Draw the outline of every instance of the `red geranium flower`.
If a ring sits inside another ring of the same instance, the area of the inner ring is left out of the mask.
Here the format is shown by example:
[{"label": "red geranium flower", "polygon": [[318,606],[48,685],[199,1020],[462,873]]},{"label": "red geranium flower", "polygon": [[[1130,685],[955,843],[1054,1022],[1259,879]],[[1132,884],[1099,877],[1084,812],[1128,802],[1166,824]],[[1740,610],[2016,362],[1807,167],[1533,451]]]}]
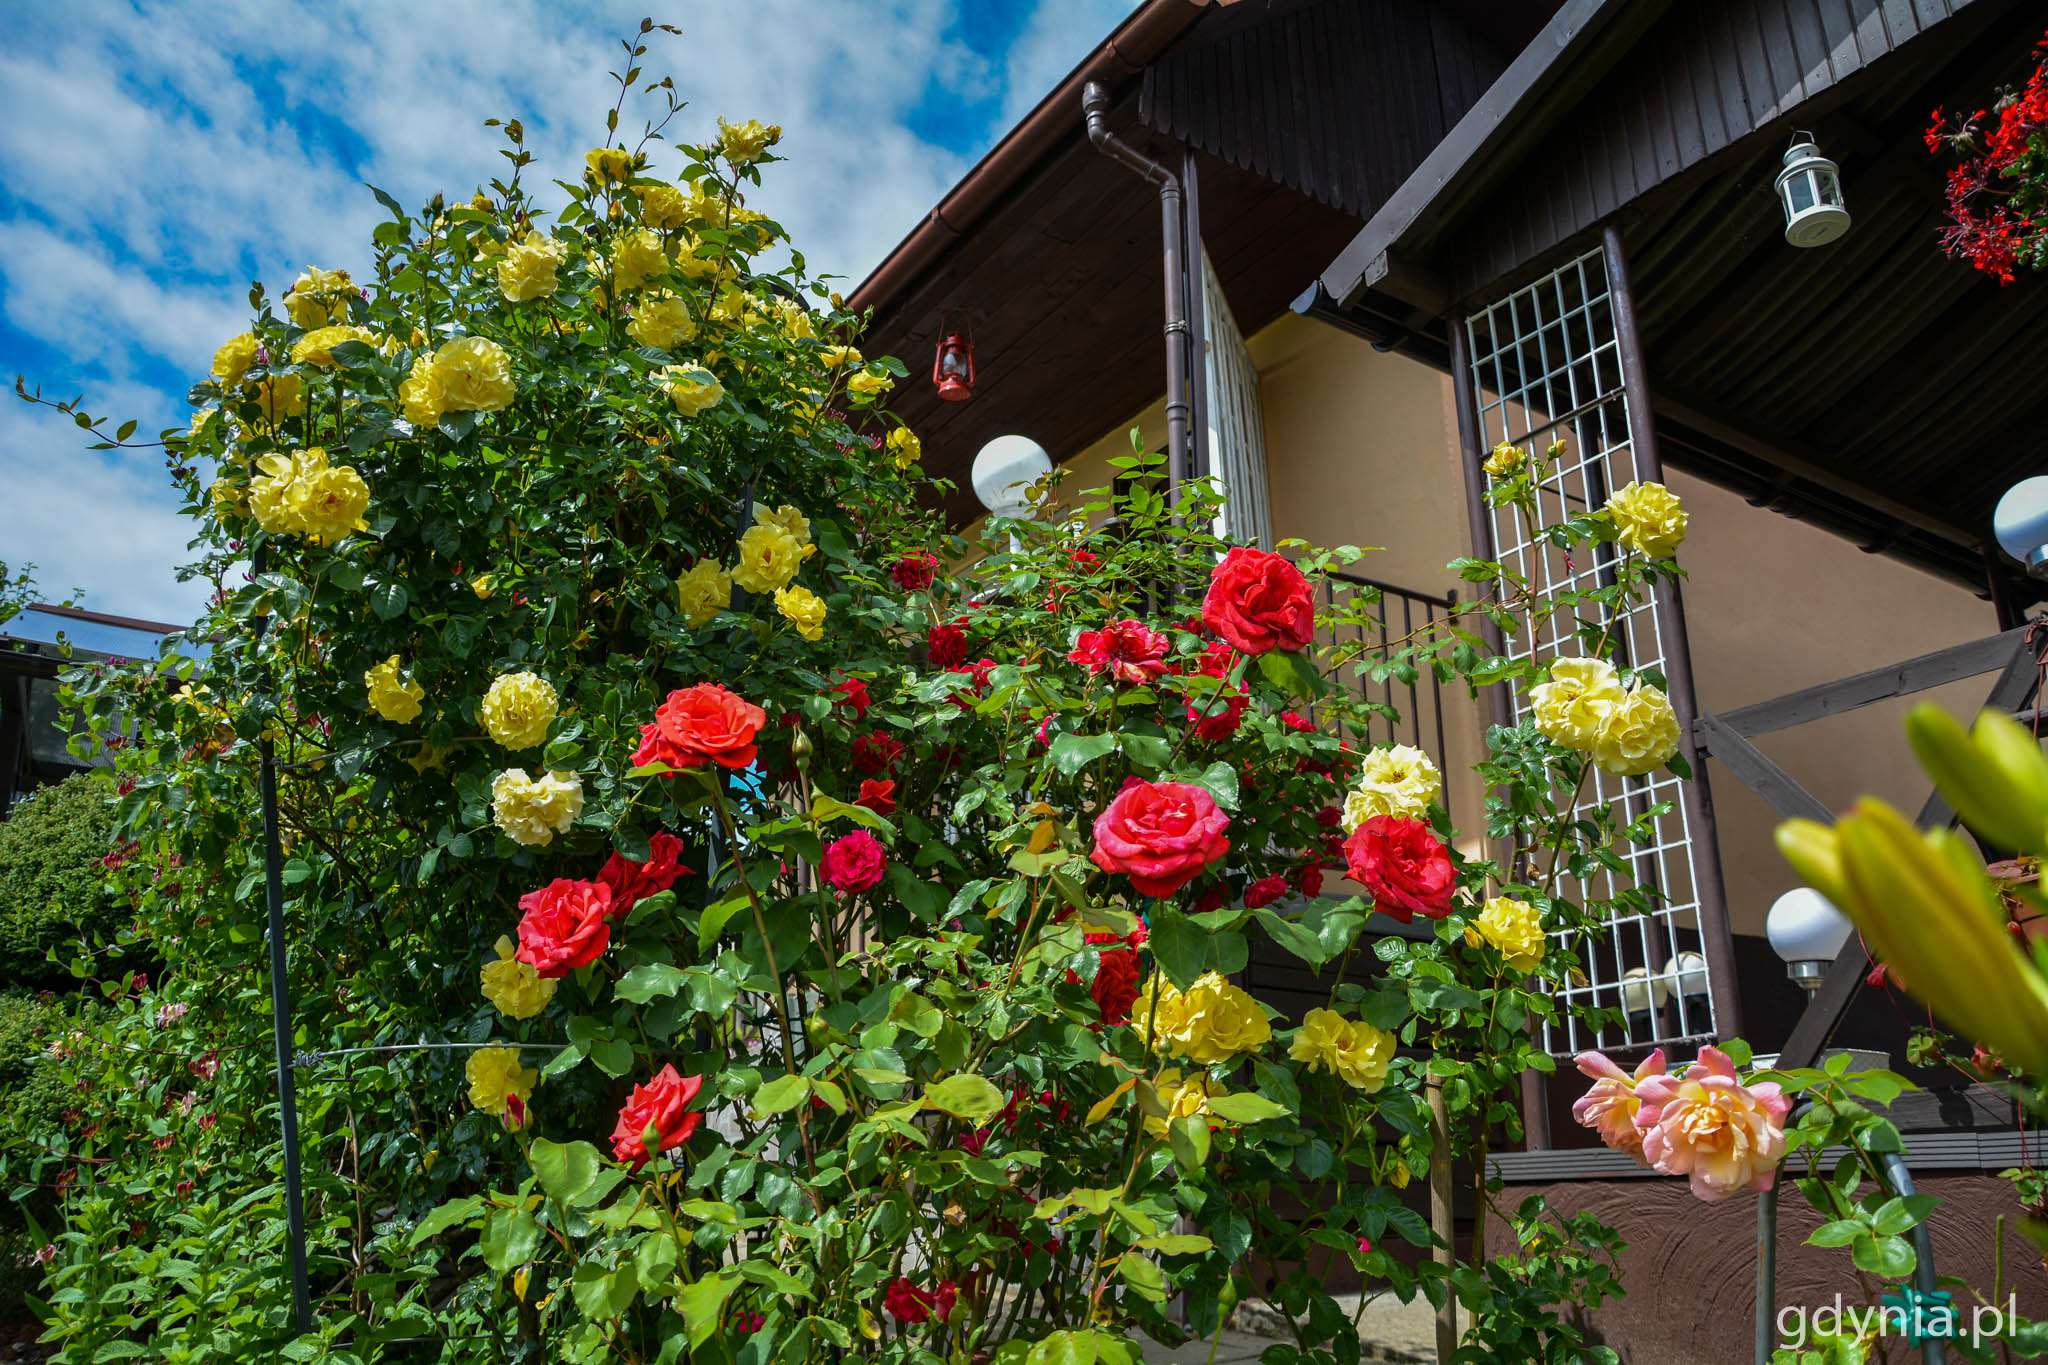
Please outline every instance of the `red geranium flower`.
[{"label": "red geranium flower", "polygon": [[754,760],[758,749],[754,741],[765,720],[765,712],[717,683],[703,683],[672,692],[656,709],[654,722],[641,726],[642,742],[632,757],[635,765],[663,762],[676,769],[700,767],[713,764],[732,769],[747,768]]},{"label": "red geranium flower", "polygon": [[1377,909],[1405,923],[1418,913],[1436,920],[1449,915],[1456,886],[1455,870],[1445,847],[1423,821],[1380,815],[1367,820],[1343,845],[1349,875],[1370,890]]},{"label": "red geranium flower", "polygon": [[1274,649],[1299,650],[1306,647],[1314,637],[1314,606],[1312,590],[1303,574],[1285,556],[1241,545],[1231,549],[1214,571],[1202,608],[1202,621],[1211,631],[1245,654],[1261,654]]},{"label": "red geranium flower", "polygon": [[1148,684],[1167,672],[1168,667],[1164,655],[1169,642],[1165,635],[1134,619],[1111,622],[1099,631],[1082,631],[1067,658],[1095,675],[1108,673],[1118,682],[1136,686]]},{"label": "red geranium flower", "polygon": [[640,899],[670,889],[679,877],[692,870],[680,865],[679,858],[685,844],[679,837],[666,831],[657,831],[650,838],[650,858],[644,863],[631,860],[615,850],[598,874],[598,881],[611,890],[614,915],[624,915]]},{"label": "red geranium flower", "polygon": [[[621,1108],[612,1138],[614,1158],[630,1163],[637,1172],[652,1156],[684,1143],[700,1126],[703,1115],[688,1108],[701,1089],[702,1076],[682,1077],[671,1064],[666,1064],[647,1085],[635,1085],[625,1105]],[[655,1130],[652,1150],[645,1143],[648,1128]]]},{"label": "red geranium flower", "polygon": [[1130,875],[1134,888],[1142,895],[1165,896],[1173,893],[1227,853],[1231,845],[1224,833],[1230,821],[1206,790],[1193,785],[1170,782],[1144,783],[1127,784],[1095,820],[1092,860],[1105,871]]},{"label": "red geranium flower", "polygon": [[541,977],[560,977],[601,957],[609,943],[613,890],[603,883],[560,878],[520,898],[519,907],[525,912],[518,926],[518,959],[534,966]]}]

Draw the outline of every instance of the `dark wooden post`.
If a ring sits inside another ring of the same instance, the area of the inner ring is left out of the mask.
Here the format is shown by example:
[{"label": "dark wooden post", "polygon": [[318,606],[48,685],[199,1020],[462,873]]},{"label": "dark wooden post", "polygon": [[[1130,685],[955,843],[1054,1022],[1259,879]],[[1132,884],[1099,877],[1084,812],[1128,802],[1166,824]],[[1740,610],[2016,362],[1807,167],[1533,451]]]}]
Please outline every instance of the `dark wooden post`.
[{"label": "dark wooden post", "polygon": [[1188,337],[1189,442],[1190,478],[1201,479],[1216,472],[1209,434],[1210,397],[1206,388],[1207,360],[1206,267],[1201,231],[1200,203],[1197,154],[1193,147],[1183,145],[1182,168],[1184,241],[1183,270],[1186,282]]},{"label": "dark wooden post", "polygon": [[[1669,695],[1680,725],[1682,751],[1692,770],[1692,780],[1681,785],[1681,800],[1690,834],[1689,858],[1697,894],[1700,937],[1709,972],[1714,1028],[1721,1040],[1737,1036],[1742,1030],[1738,983],[1712,802],[1707,776],[1692,737],[1693,721],[1698,713],[1681,590],[1675,581],[1659,586],[1658,621]],[[1663,481],[1663,472],[1657,444],[1650,389],[1635,316],[1632,294],[1620,232],[1611,222],[1602,228],[1602,245],[1629,419],[1630,436],[1637,475],[1645,481]]]}]

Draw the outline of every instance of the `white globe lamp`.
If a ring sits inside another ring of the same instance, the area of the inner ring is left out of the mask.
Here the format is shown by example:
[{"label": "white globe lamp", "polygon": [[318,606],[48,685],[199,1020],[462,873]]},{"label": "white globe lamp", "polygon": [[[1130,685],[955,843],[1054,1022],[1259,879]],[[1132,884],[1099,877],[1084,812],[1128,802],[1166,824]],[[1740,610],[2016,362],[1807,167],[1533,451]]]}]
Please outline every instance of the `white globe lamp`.
[{"label": "white globe lamp", "polygon": [[977,498],[992,515],[1016,518],[1028,515],[1028,492],[1032,485],[1052,471],[1053,464],[1046,450],[1030,438],[1019,435],[1004,435],[989,441],[976,455],[971,472],[971,481]]},{"label": "white globe lamp", "polygon": [[2036,475],[2017,482],[2000,498],[1993,515],[1994,536],[2005,552],[2024,564],[2029,575],[2038,579],[2048,579],[2048,475]]},{"label": "white globe lamp", "polygon": [[1779,896],[1767,914],[1766,935],[1775,952],[1786,962],[1789,977],[1810,994],[1814,993],[1853,932],[1852,921],[1819,892],[1802,886]]}]

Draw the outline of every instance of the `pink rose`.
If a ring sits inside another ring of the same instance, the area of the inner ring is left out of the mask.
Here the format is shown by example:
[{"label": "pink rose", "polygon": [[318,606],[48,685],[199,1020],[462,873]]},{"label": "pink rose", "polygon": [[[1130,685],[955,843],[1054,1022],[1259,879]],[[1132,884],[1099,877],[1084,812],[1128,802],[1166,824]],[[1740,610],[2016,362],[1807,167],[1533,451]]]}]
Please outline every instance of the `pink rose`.
[{"label": "pink rose", "polygon": [[1636,1092],[1641,1104],[1634,1121],[1642,1132],[1643,1154],[1653,1168],[1667,1175],[1688,1174],[1694,1194],[1708,1203],[1724,1199],[1746,1188],[1761,1192],[1770,1190],[1785,1152],[1783,1124],[1791,1105],[1776,1083],[1741,1084],[1730,1057],[1708,1045],[1682,1077],[1652,1076],[1638,1083]]},{"label": "pink rose", "polygon": [[870,888],[882,879],[887,865],[886,856],[880,842],[867,830],[858,830],[835,841],[824,849],[819,870],[826,883],[842,894],[853,894]]},{"label": "pink rose", "polygon": [[1142,895],[1163,897],[1172,894],[1229,852],[1230,843],[1224,832],[1230,820],[1206,790],[1188,783],[1131,781],[1093,823],[1095,846],[1090,858],[1106,872],[1128,874],[1135,889]]},{"label": "pink rose", "polygon": [[1607,1147],[1633,1156],[1640,1165],[1648,1166],[1642,1152],[1642,1135],[1634,1122],[1641,1103],[1636,1089],[1647,1078],[1665,1075],[1666,1063],[1663,1049],[1657,1049],[1641,1062],[1632,1076],[1599,1051],[1587,1051],[1574,1058],[1579,1070],[1595,1082],[1573,1106],[1574,1121],[1595,1130]]}]

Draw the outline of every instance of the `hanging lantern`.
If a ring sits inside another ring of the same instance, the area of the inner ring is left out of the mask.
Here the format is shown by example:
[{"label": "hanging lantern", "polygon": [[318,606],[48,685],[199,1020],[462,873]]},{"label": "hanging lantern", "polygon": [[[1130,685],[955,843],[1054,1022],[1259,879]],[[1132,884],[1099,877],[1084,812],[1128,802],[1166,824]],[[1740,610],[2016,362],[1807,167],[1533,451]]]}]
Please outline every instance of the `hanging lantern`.
[{"label": "hanging lantern", "polygon": [[1796,247],[1816,247],[1835,241],[1847,231],[1851,221],[1841,193],[1839,170],[1835,163],[1821,155],[1810,134],[1795,132],[1792,144],[1783,156],[1783,168],[1776,179],[1776,187],[1786,218],[1785,239]]},{"label": "hanging lantern", "polygon": [[[971,397],[976,376],[974,350],[971,333],[965,312],[961,310],[949,310],[942,316],[941,329],[942,335],[935,352],[932,379],[940,399],[951,402],[961,402]],[[959,320],[956,326],[950,324],[956,313]]]}]

